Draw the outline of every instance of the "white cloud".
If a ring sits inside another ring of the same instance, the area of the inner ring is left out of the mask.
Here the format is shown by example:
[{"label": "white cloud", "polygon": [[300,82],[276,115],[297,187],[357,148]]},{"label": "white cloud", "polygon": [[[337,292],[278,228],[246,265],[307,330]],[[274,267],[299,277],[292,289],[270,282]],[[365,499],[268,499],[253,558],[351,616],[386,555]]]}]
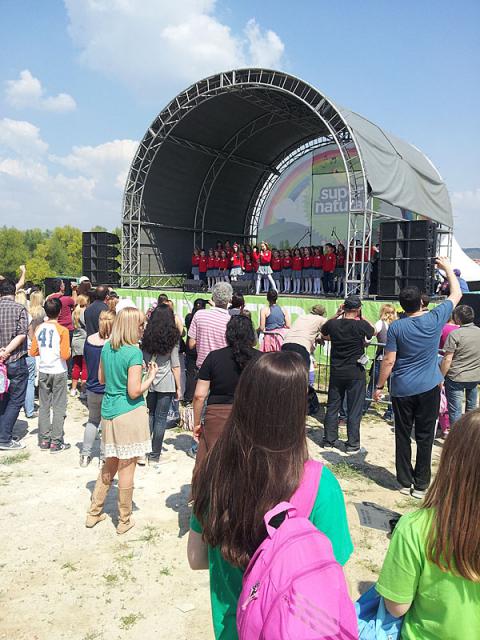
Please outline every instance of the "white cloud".
[{"label": "white cloud", "polygon": [[75,101],[69,94],[61,93],[55,96],[46,96],[45,91],[39,79],[33,76],[29,70],[25,69],[20,72],[18,80],[8,80],[6,84],[5,97],[8,104],[13,107],[18,108],[29,108],[38,109],[55,112],[60,112],[73,111],[76,107]]},{"label": "white cloud", "polygon": [[44,154],[48,148],[48,144],[41,139],[38,127],[26,121],[15,120],[7,118],[3,118],[0,122],[0,152],[3,146],[21,155],[32,155],[36,156]]},{"label": "white cloud", "polygon": [[461,247],[465,248],[474,247],[480,247],[480,238],[475,231],[478,227],[480,219],[480,188],[470,190],[453,192],[451,197],[454,221],[454,234]]},{"label": "white cloud", "polygon": [[173,85],[177,90],[183,85],[222,70],[249,65],[274,67],[280,64],[285,47],[277,34],[269,30],[265,31],[253,20],[249,21],[242,32],[235,33],[215,16],[215,0],[184,0],[177,2],[160,0],[64,0],[69,17],[69,32],[75,44],[79,47],[81,60],[91,68],[116,77],[131,88],[144,94],[158,95],[159,88],[171,90]]},{"label": "white cloud", "polygon": [[67,156],[46,155],[48,146],[41,138],[38,128],[27,122],[5,119],[0,121],[0,191],[2,195],[0,202],[0,224],[10,224],[22,228],[37,226],[45,229],[70,224],[86,230],[97,224],[112,228],[120,224],[122,193],[127,172],[137,146],[134,140],[116,140],[95,146],[75,146]]}]

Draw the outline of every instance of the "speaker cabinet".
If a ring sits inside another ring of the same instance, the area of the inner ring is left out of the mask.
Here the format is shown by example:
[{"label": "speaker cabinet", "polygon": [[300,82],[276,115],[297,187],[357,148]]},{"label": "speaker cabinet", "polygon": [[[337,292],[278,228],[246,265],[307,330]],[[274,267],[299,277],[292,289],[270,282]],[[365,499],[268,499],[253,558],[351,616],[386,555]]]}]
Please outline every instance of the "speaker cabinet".
[{"label": "speaker cabinet", "polygon": [[431,295],[435,292],[435,262],[437,242],[437,224],[427,220],[417,221],[396,221],[381,223],[380,228],[380,250],[378,280],[378,296],[383,297],[398,297],[401,289],[407,286],[417,286],[421,291]]}]

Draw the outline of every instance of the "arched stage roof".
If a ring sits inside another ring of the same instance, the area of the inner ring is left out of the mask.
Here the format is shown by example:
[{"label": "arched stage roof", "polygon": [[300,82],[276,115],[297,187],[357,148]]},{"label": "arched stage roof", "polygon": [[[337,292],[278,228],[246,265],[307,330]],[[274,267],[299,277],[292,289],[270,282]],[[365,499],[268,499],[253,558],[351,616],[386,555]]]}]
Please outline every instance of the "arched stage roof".
[{"label": "arched stage roof", "polygon": [[133,286],[142,285],[142,275],[184,272],[193,245],[224,237],[241,239],[255,234],[266,185],[280,174],[287,161],[322,143],[336,143],[343,159],[349,190],[350,215],[364,215],[371,195],[395,206],[422,214],[448,227],[452,227],[451,207],[445,184],[431,162],[416,148],[385,132],[362,116],[335,105],[318,90],[299,79],[282,72],[262,69],[242,69],[217,74],[196,83],[177,96],[152,122],[139,146],[131,166],[125,187],[123,213],[123,284]]}]

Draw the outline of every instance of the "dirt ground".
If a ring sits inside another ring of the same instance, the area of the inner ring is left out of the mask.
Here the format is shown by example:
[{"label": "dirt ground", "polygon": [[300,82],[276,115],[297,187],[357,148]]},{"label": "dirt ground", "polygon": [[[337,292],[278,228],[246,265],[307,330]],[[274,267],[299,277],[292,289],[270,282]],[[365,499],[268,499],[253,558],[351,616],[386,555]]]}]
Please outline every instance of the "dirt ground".
[{"label": "dirt ground", "polygon": [[[79,468],[79,451],[87,411],[78,399],[70,399],[65,429],[67,441],[72,444],[71,450],[54,456],[37,448],[36,420],[19,420],[17,427],[30,430],[24,440],[27,448],[21,453],[0,456],[0,518],[3,542],[0,552],[0,638],[7,640],[149,640],[154,637],[171,640],[212,639],[207,572],[191,572],[186,561],[186,548],[189,517],[188,497],[193,461],[185,453],[191,444],[191,436],[176,429],[167,431],[166,442],[170,459],[158,472],[148,466],[137,470],[134,497],[135,528],[120,537],[115,533],[116,489],[112,489],[106,506],[108,518],[90,531],[84,527],[85,514],[98,470],[98,457],[86,468]],[[417,507],[416,501],[397,493],[394,472],[394,438],[391,427],[373,414],[362,421],[362,444],[368,451],[349,458],[331,451],[323,451],[318,445],[322,435],[320,420],[309,418],[307,430],[311,455],[331,466],[344,490],[350,527],[355,549],[346,571],[355,598],[376,580],[388,543],[386,532],[360,526],[354,503],[369,501],[402,513]],[[440,442],[434,448],[434,467],[438,462]]]}]

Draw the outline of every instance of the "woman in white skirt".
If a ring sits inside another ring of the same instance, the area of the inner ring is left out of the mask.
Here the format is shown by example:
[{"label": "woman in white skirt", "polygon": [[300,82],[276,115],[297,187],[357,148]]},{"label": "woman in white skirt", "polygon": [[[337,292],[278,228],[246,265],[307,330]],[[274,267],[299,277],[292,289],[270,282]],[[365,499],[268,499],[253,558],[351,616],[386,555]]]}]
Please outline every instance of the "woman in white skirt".
[{"label": "woman in white skirt", "polygon": [[265,291],[268,291],[269,287],[268,282],[274,290],[278,291],[272,276],[273,272],[271,266],[272,254],[267,243],[263,241],[260,246],[259,263],[256,279],[256,294],[260,294],[260,288],[262,277]]},{"label": "woman in white skirt", "polygon": [[143,393],[151,386],[159,367],[153,362],[149,363],[147,378],[142,381],[143,356],[138,344],[143,334],[144,324],[144,314],[135,308],[126,307],[116,316],[110,338],[103,347],[98,375],[99,382],[105,385],[105,393],[102,403],[102,441],[104,449],[105,461],[94,488],[85,526],[91,528],[107,517],[103,513],[103,507],[113,479],[118,471],[118,520],[117,533],[123,534],[135,525],[131,517],[132,510],[133,484],[136,463],[138,457],[142,457],[151,452],[151,443],[148,416]]}]

